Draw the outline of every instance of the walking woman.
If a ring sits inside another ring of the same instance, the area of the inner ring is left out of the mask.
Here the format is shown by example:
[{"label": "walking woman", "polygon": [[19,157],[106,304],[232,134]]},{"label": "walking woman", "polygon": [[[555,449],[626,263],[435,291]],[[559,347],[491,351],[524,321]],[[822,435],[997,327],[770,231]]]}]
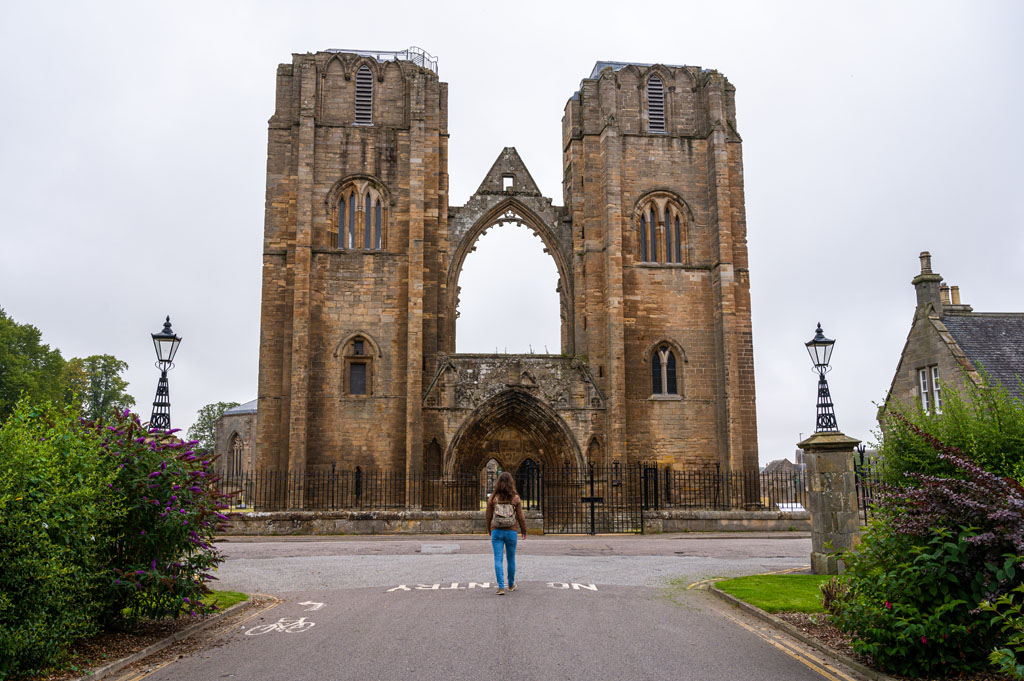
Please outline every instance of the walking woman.
[{"label": "walking woman", "polygon": [[521,499],[516,491],[514,481],[510,473],[506,471],[501,473],[497,480],[493,491],[488,500],[486,510],[486,523],[491,536],[497,582],[497,595],[504,595],[505,585],[503,565],[503,549],[508,558],[508,592],[516,591],[517,586],[515,579],[515,558],[517,539],[515,527],[519,526],[523,539],[527,538],[527,527]]}]

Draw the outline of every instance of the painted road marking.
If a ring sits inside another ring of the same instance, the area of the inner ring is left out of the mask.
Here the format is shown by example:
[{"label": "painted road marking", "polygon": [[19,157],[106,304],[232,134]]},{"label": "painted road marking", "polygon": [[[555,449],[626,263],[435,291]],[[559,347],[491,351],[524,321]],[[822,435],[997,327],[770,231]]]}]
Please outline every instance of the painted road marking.
[{"label": "painted road marking", "polygon": [[[463,587],[460,582],[452,582],[444,586],[440,583],[407,585],[401,584],[385,590],[385,593],[419,591],[444,591],[455,590],[488,589],[492,588],[492,582],[469,582]],[[557,590],[590,591],[598,592],[597,584],[589,583],[559,582],[547,582],[546,586]]]},{"label": "painted road marking", "polygon": [[276,623],[258,625],[247,630],[245,634],[251,636],[255,636],[276,631],[284,633],[299,633],[306,631],[315,626],[315,622],[308,622],[305,617],[295,619],[283,618],[279,619]]},{"label": "painted road marking", "polygon": [[299,603],[299,605],[310,606],[304,610],[306,611],[315,611],[321,609],[325,604],[319,602],[308,601]]},{"label": "painted road marking", "polygon": [[421,544],[420,551],[421,554],[453,554],[458,552],[460,547],[456,544],[446,543],[448,544]]},{"label": "painted road marking", "polygon": [[834,666],[830,666],[812,657],[806,652],[799,648],[785,636],[774,631],[752,626],[730,614],[724,611],[720,611],[723,616],[780,650],[830,681],[857,681],[856,677],[850,676]]}]

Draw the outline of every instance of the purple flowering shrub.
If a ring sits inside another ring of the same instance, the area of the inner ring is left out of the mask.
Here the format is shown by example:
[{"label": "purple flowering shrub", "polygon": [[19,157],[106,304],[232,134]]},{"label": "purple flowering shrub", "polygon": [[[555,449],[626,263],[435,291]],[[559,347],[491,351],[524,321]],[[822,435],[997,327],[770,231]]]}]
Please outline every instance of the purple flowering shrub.
[{"label": "purple flowering shrub", "polygon": [[202,600],[217,565],[223,560],[213,544],[214,533],[227,518],[222,512],[226,507],[225,498],[214,487],[213,455],[193,450],[194,442],[183,442],[170,431],[148,430],[135,415],[125,411],[108,419],[84,424],[85,429],[94,431],[103,453],[117,470],[117,478],[112,484],[113,491],[120,496],[126,512],[113,540],[107,575],[106,619],[175,617],[184,613],[203,616],[210,608]]},{"label": "purple flowering shrub", "polygon": [[840,629],[853,633],[853,650],[870,657],[883,670],[909,676],[948,674],[986,668],[991,649],[1005,634],[978,610],[983,601],[995,599],[1024,583],[1024,491],[1016,481],[987,472],[956,448],[948,446],[911,424],[903,424],[936,450],[938,459],[952,471],[952,478],[909,473],[901,486],[888,486],[881,496],[876,520],[869,526],[858,549],[844,555],[847,569],[843,579],[848,586],[832,619]]}]

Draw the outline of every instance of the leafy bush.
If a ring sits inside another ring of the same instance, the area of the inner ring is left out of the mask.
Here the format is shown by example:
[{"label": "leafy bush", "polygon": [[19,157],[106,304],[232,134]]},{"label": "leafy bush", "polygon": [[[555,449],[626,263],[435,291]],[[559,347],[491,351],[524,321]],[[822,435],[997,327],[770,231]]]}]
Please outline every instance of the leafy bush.
[{"label": "leafy bush", "polygon": [[212,457],[198,455],[171,433],[148,432],[133,414],[114,413],[108,421],[86,422],[67,409],[48,406],[31,407],[23,400],[0,431],[0,607],[0,678],[30,672],[59,662],[69,644],[121,619],[204,614],[215,607],[202,602],[212,570],[222,559],[211,544],[221,516],[221,496],[212,488]]},{"label": "leafy bush", "polygon": [[68,643],[95,632],[104,605],[102,599],[104,565],[111,551],[112,537],[125,511],[110,486],[117,476],[114,467],[95,454],[99,446],[94,434],[83,432],[74,414],[53,406],[29,407],[23,400],[0,431],[0,588],[0,678],[59,662]]},{"label": "leafy bush", "polygon": [[903,484],[905,475],[913,473],[941,476],[954,476],[954,468],[938,457],[935,448],[918,436],[921,431],[960,451],[980,467],[1001,477],[1012,477],[1024,483],[1024,400],[1012,396],[1002,385],[992,382],[983,371],[981,386],[966,379],[962,387],[942,391],[943,401],[941,414],[924,412],[918,404],[911,406],[890,403],[879,415],[884,436],[880,453],[885,462],[886,483]]},{"label": "leafy bush", "polygon": [[957,477],[946,478],[916,474],[907,475],[904,487],[888,487],[880,497],[877,520],[869,526],[858,549],[845,555],[847,592],[841,597],[834,620],[838,627],[854,634],[853,650],[871,657],[881,668],[908,676],[984,668],[993,643],[1001,639],[1001,630],[990,620],[979,615],[978,607],[983,601],[997,598],[1024,583],[1024,570],[1019,567],[1024,553],[1024,490],[1013,480],[1001,478],[982,469],[954,447],[948,447],[910,422],[902,425],[935,450],[937,460]]},{"label": "leafy bush", "polygon": [[997,625],[1007,639],[1001,646],[997,646],[990,654],[989,660],[994,667],[1011,678],[1024,681],[1024,605],[1021,601],[1024,596],[1024,585],[1016,587],[1011,593],[1003,595],[994,602],[988,601],[982,604],[981,609],[995,614],[991,621],[993,625]]},{"label": "leafy bush", "polygon": [[122,498],[128,512],[114,540],[107,586],[107,619],[116,619],[126,612],[129,618],[177,616],[186,612],[196,615],[205,614],[209,608],[200,600],[213,576],[209,572],[223,560],[213,546],[213,536],[222,520],[223,496],[215,490],[212,454],[198,454],[171,432],[148,432],[135,415],[124,412],[114,415],[108,422],[98,421],[85,426],[100,443],[99,447],[117,471],[115,490]]}]

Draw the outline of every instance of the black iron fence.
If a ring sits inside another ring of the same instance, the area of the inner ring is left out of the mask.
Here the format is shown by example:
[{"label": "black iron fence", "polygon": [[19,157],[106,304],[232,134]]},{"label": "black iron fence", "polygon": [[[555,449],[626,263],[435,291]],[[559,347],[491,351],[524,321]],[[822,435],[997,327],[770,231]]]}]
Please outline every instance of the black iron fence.
[{"label": "black iron fence", "polygon": [[885,466],[883,461],[879,459],[866,459],[855,456],[854,463],[858,509],[861,523],[866,525],[874,511],[874,506],[882,485],[885,472]]},{"label": "black iron fence", "polygon": [[[801,472],[779,471],[765,473],[722,471],[720,466],[691,470],[676,470],[651,463],[521,470],[515,480],[525,508],[545,511],[545,524],[556,521],[569,529],[583,527],[634,528],[642,510],[682,509],[803,511],[808,508],[805,476]],[[324,470],[296,473],[261,471],[227,477],[217,482],[221,491],[231,495],[231,506],[239,510],[394,510],[416,507],[426,510],[482,510],[498,474],[494,471],[445,477],[411,476],[402,471]],[[864,488],[862,497],[861,477],[858,473],[858,499],[871,500],[874,488]]]}]

